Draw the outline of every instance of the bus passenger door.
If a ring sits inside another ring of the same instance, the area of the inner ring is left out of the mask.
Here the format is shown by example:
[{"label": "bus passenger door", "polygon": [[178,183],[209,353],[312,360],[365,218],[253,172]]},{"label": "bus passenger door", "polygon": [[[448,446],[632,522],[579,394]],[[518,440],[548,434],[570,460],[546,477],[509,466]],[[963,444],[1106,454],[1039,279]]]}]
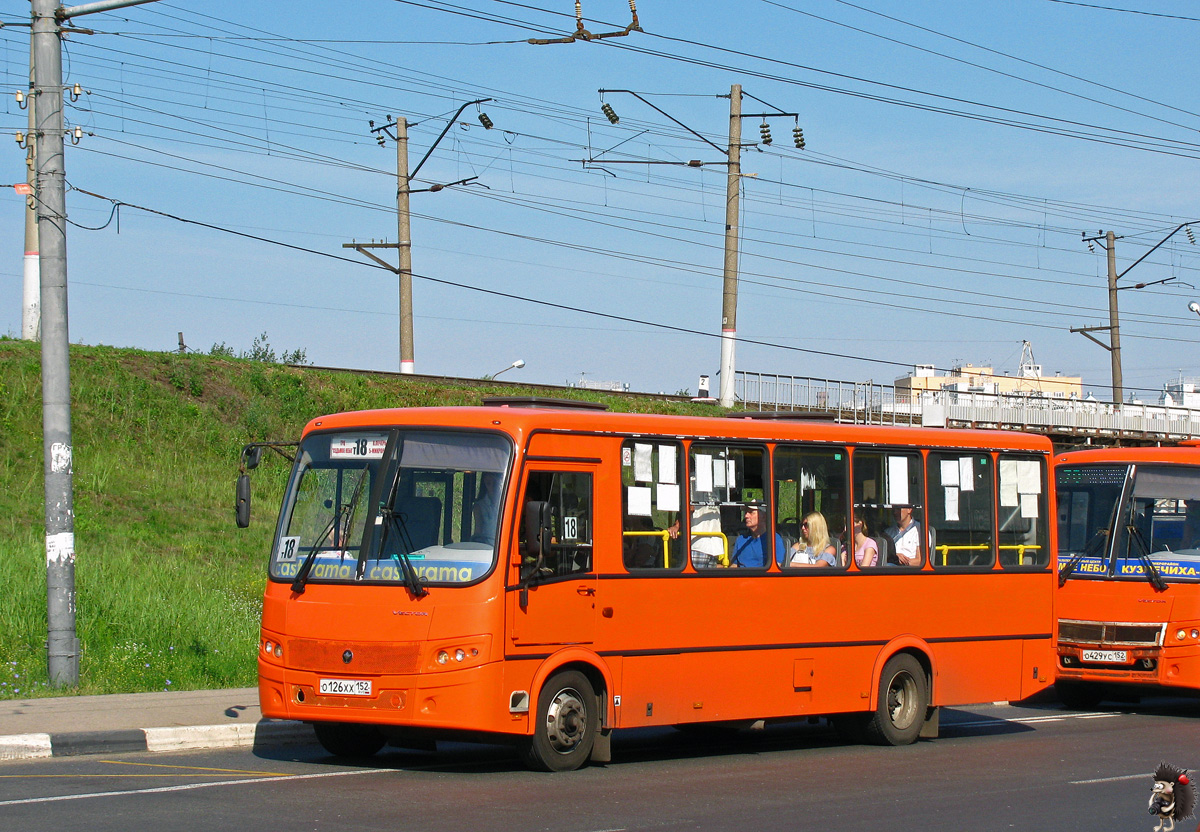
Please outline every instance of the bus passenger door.
[{"label": "bus passenger door", "polygon": [[[577,465],[570,470],[528,469],[518,512],[519,525],[515,536],[513,562],[520,562],[517,586],[508,591],[509,636],[512,644],[525,646],[544,645],[587,644],[593,642],[596,599],[596,580],[593,556],[593,471],[578,469]],[[525,516],[531,503],[548,506],[548,530],[543,551],[537,552],[535,524],[527,523]]]}]

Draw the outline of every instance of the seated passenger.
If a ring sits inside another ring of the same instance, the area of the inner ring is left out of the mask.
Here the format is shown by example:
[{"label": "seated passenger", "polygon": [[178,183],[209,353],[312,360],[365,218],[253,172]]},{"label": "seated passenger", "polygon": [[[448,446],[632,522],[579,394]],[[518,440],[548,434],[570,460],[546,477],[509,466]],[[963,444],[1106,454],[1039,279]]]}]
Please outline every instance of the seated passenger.
[{"label": "seated passenger", "polygon": [[920,546],[920,524],[912,518],[912,506],[894,506],[895,523],[884,532],[895,544],[897,558],[900,566],[920,566],[922,557]]},{"label": "seated passenger", "polygon": [[[691,559],[694,567],[698,569],[721,566],[720,559],[725,553],[725,546],[721,532],[720,511],[716,505],[699,504],[693,506],[691,522]],[[671,539],[678,539],[680,532],[680,521],[676,520],[668,529]]]},{"label": "seated passenger", "polygon": [[[730,557],[730,566],[753,568],[762,568],[767,566],[769,562],[764,542],[769,530],[769,522],[764,503],[751,500],[744,504],[744,519],[747,533],[737,535]],[[786,549],[781,536],[777,532],[774,536],[774,555],[777,561],[782,558]]]},{"label": "seated passenger", "polygon": [[793,545],[788,566],[838,566],[837,546],[830,538],[826,522],[822,514],[814,512],[806,516],[801,524],[802,540]]},{"label": "seated passenger", "polygon": [[878,547],[874,540],[869,536],[869,529],[865,518],[856,518],[854,524],[854,555],[855,563],[861,568],[871,568],[879,565],[879,556]]}]

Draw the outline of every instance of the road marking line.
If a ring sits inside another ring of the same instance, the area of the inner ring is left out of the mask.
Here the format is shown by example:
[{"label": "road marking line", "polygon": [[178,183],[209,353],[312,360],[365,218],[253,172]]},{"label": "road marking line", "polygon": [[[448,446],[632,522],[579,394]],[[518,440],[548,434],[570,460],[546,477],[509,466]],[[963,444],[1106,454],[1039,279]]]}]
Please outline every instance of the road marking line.
[{"label": "road marking line", "polygon": [[1142,774],[1118,776],[1104,778],[1100,778],[1076,781],[1069,781],[1069,784],[1074,785],[1105,783],[1122,781],[1140,779],[1144,779],[1151,776],[1149,773],[1140,773]]},{"label": "road marking line", "polygon": [[949,728],[956,727],[973,727],[1012,724],[1019,724],[1026,725],[1055,722],[1071,719],[1089,719],[1108,718],[1123,715],[1118,712],[1100,713],[1051,715],[1009,720],[998,718],[992,718],[968,722],[945,722],[943,726]]},{"label": "road marking line", "polygon": [[293,775],[266,779],[260,778],[204,783],[198,783],[143,789],[68,795],[0,801],[0,806],[35,804],[108,797],[163,793],[192,790],[222,786],[232,786],[250,784],[273,783],[277,782],[351,776],[396,771],[393,769],[368,769],[345,772],[330,772],[302,775]]},{"label": "road marking line", "polygon": [[188,766],[165,764],[156,764],[141,762],[135,762],[115,760],[100,760],[99,763],[106,764],[145,767],[165,768],[190,771],[202,771],[232,774],[260,775],[272,777],[289,776],[284,772],[273,772],[250,770],[243,770],[207,767]]}]

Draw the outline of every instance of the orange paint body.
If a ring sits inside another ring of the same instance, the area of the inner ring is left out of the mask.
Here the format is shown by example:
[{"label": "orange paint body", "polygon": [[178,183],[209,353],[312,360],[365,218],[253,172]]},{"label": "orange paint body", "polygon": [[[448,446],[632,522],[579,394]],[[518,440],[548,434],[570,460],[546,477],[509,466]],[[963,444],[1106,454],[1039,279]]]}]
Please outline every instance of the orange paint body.
[{"label": "orange paint body", "polygon": [[[677,444],[682,500],[677,516],[687,518],[696,484],[697,449],[703,443],[762,450],[765,498],[774,506],[792,484],[770,468],[782,448],[817,449],[853,471],[856,454],[897,448],[922,461],[930,452],[973,453],[990,478],[1002,453],[1018,453],[1040,465],[1042,506],[1054,505],[1048,440],[1011,433],[833,425],[825,423],[637,415],[510,407],[475,407],[358,412],[322,417],[306,426],[304,437],[397,429],[493,431],[512,443],[492,564],[463,583],[431,582],[421,598],[400,582],[310,580],[299,594],[286,579],[267,581],[259,657],[261,706],[265,717],[322,722],[348,722],[445,732],[529,735],[541,684],[566,666],[584,670],[600,698],[604,728],[799,717],[875,710],[883,664],[897,652],[913,652],[929,673],[931,706],[1023,699],[1051,683],[1054,525],[1042,541],[1047,563],[1002,565],[994,543],[985,567],[949,567],[947,553],[925,542],[921,567],[859,570],[849,556],[837,568],[698,569],[689,562],[658,569],[627,568],[628,528],[637,448]],[[590,564],[579,572],[523,581],[523,511],[535,482],[565,472],[588,477],[591,503],[585,533],[560,524],[558,537],[588,534]],[[669,455],[656,449],[655,505],[670,504]],[[370,695],[320,694],[321,679],[369,680]],[[671,546],[664,523],[647,536],[663,553]],[[883,485],[860,474],[854,488],[882,495]],[[928,505],[926,493],[911,493],[909,503]],[[281,657],[262,648],[279,644]]]}]

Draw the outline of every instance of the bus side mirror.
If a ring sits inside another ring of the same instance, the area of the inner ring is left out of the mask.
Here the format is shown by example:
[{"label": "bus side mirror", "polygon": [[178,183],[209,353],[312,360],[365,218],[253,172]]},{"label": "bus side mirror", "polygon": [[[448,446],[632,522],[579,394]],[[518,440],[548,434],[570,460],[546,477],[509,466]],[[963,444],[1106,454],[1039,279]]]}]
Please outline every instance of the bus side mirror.
[{"label": "bus side mirror", "polygon": [[530,501],[525,504],[523,520],[523,532],[521,541],[524,558],[521,569],[521,582],[529,581],[537,575],[549,546],[550,538],[551,507],[549,502],[541,501]]},{"label": "bus side mirror", "polygon": [[251,470],[257,467],[260,463],[263,449],[262,445],[248,445],[243,450],[243,464],[245,469]]},{"label": "bus side mirror", "polygon": [[236,487],[236,523],[238,528],[248,528],[250,521],[251,492],[249,475],[243,473],[238,476]]}]

